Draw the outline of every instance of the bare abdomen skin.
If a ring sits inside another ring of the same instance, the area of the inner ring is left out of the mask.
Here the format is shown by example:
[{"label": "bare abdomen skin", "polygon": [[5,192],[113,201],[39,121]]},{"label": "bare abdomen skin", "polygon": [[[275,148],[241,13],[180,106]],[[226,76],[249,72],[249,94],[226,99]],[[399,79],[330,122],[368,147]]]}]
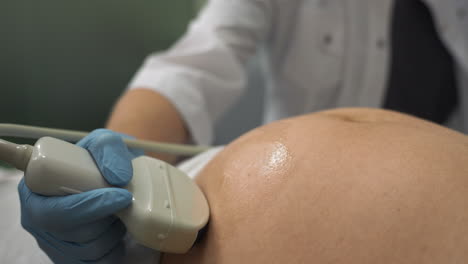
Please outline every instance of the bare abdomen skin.
[{"label": "bare abdomen skin", "polygon": [[206,237],[186,255],[166,255],[163,263],[334,263],[339,264],[386,263],[468,263],[468,141],[465,135],[415,118],[387,111],[366,109],[341,109],[284,120],[256,129],[233,142],[206,167],[197,179],[210,204],[211,218]]}]

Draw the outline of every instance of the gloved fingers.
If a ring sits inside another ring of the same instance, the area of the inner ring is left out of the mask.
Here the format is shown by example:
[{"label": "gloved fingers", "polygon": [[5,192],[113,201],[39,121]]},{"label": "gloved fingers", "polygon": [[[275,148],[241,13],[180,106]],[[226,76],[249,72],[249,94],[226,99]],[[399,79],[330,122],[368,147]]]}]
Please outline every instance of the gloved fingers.
[{"label": "gloved fingers", "polygon": [[76,260],[70,259],[65,253],[61,252],[47,242],[37,238],[37,242],[41,250],[46,253],[51,261],[56,264],[83,264],[83,262]]},{"label": "gloved fingers", "polygon": [[115,221],[103,234],[92,241],[85,243],[66,242],[58,239],[50,233],[40,233],[38,239],[40,241],[44,243],[54,255],[66,255],[66,258],[95,263],[107,255],[122,242],[126,232],[126,228],[121,221]]},{"label": "gloved fingers", "polygon": [[[133,156],[133,158],[135,158],[144,155],[145,152],[141,149],[135,148],[129,148],[127,145],[127,148]],[[125,134],[120,133],[116,133],[122,136],[122,138],[130,139],[134,139],[136,138]]]},{"label": "gloved fingers", "polygon": [[31,226],[37,229],[42,229],[48,231],[55,231],[68,230],[77,226],[96,221],[114,214],[130,205],[132,201],[132,195],[129,191],[119,188],[106,188],[98,189],[78,194],[59,197],[48,197],[35,194],[25,185],[22,179],[18,187],[21,205],[22,219],[23,226]]},{"label": "gloved fingers", "polygon": [[110,184],[121,187],[127,185],[131,179],[133,174],[133,169],[131,161],[134,157],[125,144],[122,139],[122,135],[107,129],[96,129],[87,136],[78,142],[77,145],[87,149],[91,154],[103,175]]},{"label": "gloved fingers", "polygon": [[142,156],[146,153],[143,150],[134,148],[129,148],[129,150],[134,157],[135,158],[141,156]]},{"label": "gloved fingers", "polygon": [[81,243],[87,243],[94,240],[103,235],[103,233],[107,231],[109,227],[113,225],[115,221],[119,221],[121,220],[114,216],[110,216],[96,221],[91,223],[89,223],[67,230],[62,230],[57,232],[51,231],[49,233],[59,240],[70,242]]},{"label": "gloved fingers", "polygon": [[71,259],[69,255],[68,257],[65,253],[58,250],[49,244],[41,240],[38,240],[38,244],[41,249],[48,254],[49,258],[51,259],[53,263],[60,264],[88,264],[86,263],[93,264],[116,264],[121,263],[123,258],[125,254],[125,249],[124,242],[120,241],[109,253],[103,256],[99,259],[94,261],[84,261]]},{"label": "gloved fingers", "polygon": [[87,261],[84,263],[99,264],[117,264],[122,263],[123,258],[125,254],[125,246],[123,241],[120,241],[110,252],[101,258],[95,261]]},{"label": "gloved fingers", "polygon": [[46,253],[52,262],[56,264],[67,263],[74,264],[78,264],[83,263],[76,259],[72,259],[63,252],[56,248],[54,244],[52,242],[53,240],[54,239],[45,233],[41,232],[36,232],[33,230],[28,230],[34,237],[36,240],[38,245],[42,251]]}]

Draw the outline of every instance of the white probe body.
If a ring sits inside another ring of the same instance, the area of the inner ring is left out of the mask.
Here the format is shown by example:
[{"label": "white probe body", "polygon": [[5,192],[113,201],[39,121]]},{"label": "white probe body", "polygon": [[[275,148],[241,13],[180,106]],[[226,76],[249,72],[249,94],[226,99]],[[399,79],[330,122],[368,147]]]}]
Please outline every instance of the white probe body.
[{"label": "white probe body", "polygon": [[[185,173],[162,161],[142,155],[132,161],[133,169],[133,177],[131,181],[125,188],[133,194],[133,201],[130,207],[118,213],[133,238],[141,244],[159,251],[174,253],[185,253],[191,248],[197,237],[198,231],[207,224],[209,216],[209,209],[207,201],[201,190]],[[47,196],[58,196],[79,193],[99,188],[112,187],[106,182],[88,151],[71,143],[49,137],[43,137],[37,141],[32,150],[31,156],[25,170],[25,183],[35,193]]]}]

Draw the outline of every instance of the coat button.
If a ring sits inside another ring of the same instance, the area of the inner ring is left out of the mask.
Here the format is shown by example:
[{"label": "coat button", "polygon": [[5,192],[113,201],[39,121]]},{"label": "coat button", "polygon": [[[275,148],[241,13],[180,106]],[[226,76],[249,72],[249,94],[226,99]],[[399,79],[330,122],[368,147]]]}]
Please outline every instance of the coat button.
[{"label": "coat button", "polygon": [[386,48],[387,44],[386,40],[382,38],[378,39],[376,43],[377,47],[377,48],[382,49]]},{"label": "coat button", "polygon": [[322,39],[323,43],[327,46],[332,44],[333,40],[333,36],[330,34],[328,33],[324,35]]},{"label": "coat button", "polygon": [[463,8],[460,8],[456,10],[456,14],[459,19],[463,19],[465,18],[467,14],[467,10]]}]

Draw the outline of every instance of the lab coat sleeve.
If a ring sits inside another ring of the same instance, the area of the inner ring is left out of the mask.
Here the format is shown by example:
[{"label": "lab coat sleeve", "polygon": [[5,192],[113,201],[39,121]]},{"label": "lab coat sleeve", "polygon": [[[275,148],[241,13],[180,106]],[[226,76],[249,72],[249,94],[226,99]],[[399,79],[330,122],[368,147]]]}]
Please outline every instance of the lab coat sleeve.
[{"label": "lab coat sleeve", "polygon": [[268,35],[271,26],[272,0],[210,0],[197,19],[192,22],[184,36],[169,50],[149,56],[129,85],[129,89],[145,88],[157,91],[171,101],[180,113],[186,123],[194,142],[198,144],[210,144],[213,138],[213,124],[220,115],[239,98],[246,86],[246,61],[255,52],[259,42]]}]

